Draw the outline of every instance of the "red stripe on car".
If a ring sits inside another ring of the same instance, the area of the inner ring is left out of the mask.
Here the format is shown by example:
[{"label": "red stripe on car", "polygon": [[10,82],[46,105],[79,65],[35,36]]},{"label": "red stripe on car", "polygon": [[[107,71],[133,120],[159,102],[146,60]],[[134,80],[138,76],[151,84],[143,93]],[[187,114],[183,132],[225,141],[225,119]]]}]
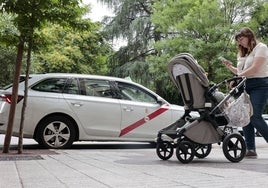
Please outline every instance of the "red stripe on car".
[{"label": "red stripe on car", "polygon": [[149,121],[155,118],[166,111],[167,110],[169,109],[168,105],[165,105],[163,106],[150,114],[147,116],[130,125],[125,128],[121,130],[119,137],[120,137],[126,134],[142,125],[148,121]]}]

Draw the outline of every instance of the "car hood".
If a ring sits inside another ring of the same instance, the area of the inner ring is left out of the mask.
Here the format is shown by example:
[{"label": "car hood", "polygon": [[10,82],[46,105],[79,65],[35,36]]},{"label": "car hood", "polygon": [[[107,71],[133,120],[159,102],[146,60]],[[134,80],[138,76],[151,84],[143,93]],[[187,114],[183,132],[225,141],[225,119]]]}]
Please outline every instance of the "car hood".
[{"label": "car hood", "polygon": [[173,104],[170,104],[171,109],[184,111],[184,107],[182,106],[177,105]]},{"label": "car hood", "polygon": [[[173,104],[170,104],[172,110],[175,111],[181,111],[181,112],[185,111],[184,107],[182,106],[177,105]],[[199,117],[200,116],[198,112],[194,111],[193,111],[189,114],[193,117]]]}]

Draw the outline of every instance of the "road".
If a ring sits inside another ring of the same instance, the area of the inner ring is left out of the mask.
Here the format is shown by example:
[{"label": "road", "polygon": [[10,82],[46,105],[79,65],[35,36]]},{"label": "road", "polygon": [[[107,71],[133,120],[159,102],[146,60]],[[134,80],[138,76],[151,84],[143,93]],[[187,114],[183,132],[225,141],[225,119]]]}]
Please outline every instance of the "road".
[{"label": "road", "polygon": [[[251,187],[266,188],[268,184],[268,146],[261,137],[257,138],[258,155],[258,159],[245,159],[238,163],[231,163],[225,158],[220,145],[214,144],[209,156],[204,159],[194,159],[190,164],[182,164],[177,160],[175,154],[170,160],[164,161],[159,159],[156,154],[155,148],[146,143],[95,142],[83,142],[75,143],[71,149],[61,150],[49,150],[40,148],[33,140],[25,140],[24,151],[24,156],[20,157],[15,154],[5,155],[1,153],[0,158],[0,187],[28,188],[43,187],[49,188],[54,187],[64,188],[68,187],[112,188],[158,188],[163,187],[174,188],[181,187],[185,188],[232,187]],[[12,142],[13,149],[16,142],[13,137]],[[1,137],[0,142],[0,148],[4,140]],[[3,156],[10,157],[10,160],[4,159]]]}]

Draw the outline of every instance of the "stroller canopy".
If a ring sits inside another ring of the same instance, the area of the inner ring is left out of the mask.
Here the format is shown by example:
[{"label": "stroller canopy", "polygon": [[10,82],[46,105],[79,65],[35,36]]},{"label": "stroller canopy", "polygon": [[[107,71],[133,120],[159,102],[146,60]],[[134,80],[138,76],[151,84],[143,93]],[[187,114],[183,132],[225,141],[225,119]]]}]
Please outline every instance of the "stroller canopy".
[{"label": "stroller canopy", "polygon": [[205,104],[205,89],[209,87],[209,81],[204,70],[198,63],[191,54],[187,53],[181,53],[174,57],[168,64],[168,72],[172,80],[179,89],[182,95],[182,96],[184,103],[186,109],[194,110],[204,108]]}]

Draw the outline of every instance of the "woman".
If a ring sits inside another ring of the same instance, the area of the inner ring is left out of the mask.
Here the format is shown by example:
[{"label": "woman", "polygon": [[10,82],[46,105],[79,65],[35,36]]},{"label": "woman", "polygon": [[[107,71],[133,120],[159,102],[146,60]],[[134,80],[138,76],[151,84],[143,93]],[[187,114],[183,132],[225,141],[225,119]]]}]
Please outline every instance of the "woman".
[{"label": "woman", "polygon": [[257,158],[256,148],[255,141],[255,132],[254,127],[262,135],[264,139],[268,142],[268,127],[262,116],[264,110],[267,102],[268,96],[268,50],[267,46],[263,43],[257,41],[255,36],[253,32],[250,28],[241,28],[234,37],[237,42],[238,48],[238,58],[237,67],[233,66],[231,62],[227,60],[222,61],[227,68],[235,74],[239,76],[244,76],[247,78],[246,83],[246,90],[250,97],[251,102],[253,107],[253,115],[250,120],[250,122],[247,126],[243,127],[243,131],[245,138],[247,149],[246,157]]}]

